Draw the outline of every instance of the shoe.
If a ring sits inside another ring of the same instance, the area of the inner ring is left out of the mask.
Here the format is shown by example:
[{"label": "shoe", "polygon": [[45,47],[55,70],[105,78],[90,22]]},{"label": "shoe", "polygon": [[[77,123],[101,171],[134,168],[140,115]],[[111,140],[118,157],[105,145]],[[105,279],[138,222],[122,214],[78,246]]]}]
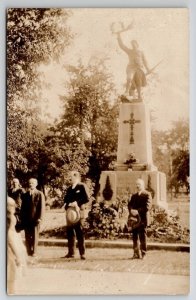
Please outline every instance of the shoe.
[{"label": "shoe", "polygon": [[135,253],[132,257],[131,259],[140,259],[140,255]]},{"label": "shoe", "polygon": [[142,260],[146,259],[146,254],[144,253],[142,253]]},{"label": "shoe", "polygon": [[72,254],[68,254],[70,253],[67,254],[61,258],[74,258],[74,255]]},{"label": "shoe", "polygon": [[81,260],[86,260],[85,256],[83,255],[81,255],[80,259],[81,257]]},{"label": "shoe", "polygon": [[38,255],[34,253],[31,255],[33,258],[38,258]]}]

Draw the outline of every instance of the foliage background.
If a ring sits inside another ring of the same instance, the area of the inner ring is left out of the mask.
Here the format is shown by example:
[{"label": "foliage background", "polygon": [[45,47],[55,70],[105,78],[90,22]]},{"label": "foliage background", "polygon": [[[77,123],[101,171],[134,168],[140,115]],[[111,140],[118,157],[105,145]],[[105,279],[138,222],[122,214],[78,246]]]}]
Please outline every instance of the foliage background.
[{"label": "foliage background", "polygon": [[[102,170],[112,170],[116,159],[118,122],[119,95],[115,88],[114,78],[107,66],[109,57],[104,55],[93,56],[85,63],[79,60],[74,64],[61,64],[63,56],[70,51],[77,37],[70,26],[73,15],[72,10],[52,9],[8,9],[7,20],[7,109],[8,113],[7,124],[7,154],[8,186],[13,177],[18,177],[25,188],[27,179],[32,176],[38,177],[39,188],[43,190],[46,196],[60,204],[62,200],[62,195],[69,183],[68,173],[70,169],[79,169],[84,179],[89,178],[93,191],[93,196],[97,195],[99,188],[99,177]],[[176,195],[184,185],[189,193],[189,122],[185,119],[176,120],[169,130],[152,130],[152,139],[154,164],[167,175],[168,190],[174,190]],[[45,117],[40,101],[42,94],[48,83],[39,65],[48,65],[53,62],[61,65],[62,73],[65,72],[64,90],[62,90],[59,99],[62,105],[62,113],[55,122]],[[160,84],[157,80],[155,87]]]}]

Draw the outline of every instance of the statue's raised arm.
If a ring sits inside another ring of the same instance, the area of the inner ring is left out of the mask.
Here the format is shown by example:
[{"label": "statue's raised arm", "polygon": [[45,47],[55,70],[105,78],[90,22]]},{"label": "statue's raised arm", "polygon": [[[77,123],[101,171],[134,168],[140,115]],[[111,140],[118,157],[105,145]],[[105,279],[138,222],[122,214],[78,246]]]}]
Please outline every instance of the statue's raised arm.
[{"label": "statue's raised arm", "polygon": [[124,51],[129,55],[130,49],[127,47],[125,45],[122,40],[121,36],[121,32],[118,32],[117,35],[117,40],[120,48]]},{"label": "statue's raised arm", "polygon": [[112,33],[117,35],[117,40],[120,48],[124,51],[129,55],[129,53],[130,49],[124,44],[122,40],[121,33],[131,30],[133,27],[133,22],[126,27],[124,26],[123,22],[120,22],[119,24],[120,26],[120,30],[119,28],[116,32],[114,29],[114,24],[115,26],[114,22],[111,26]]}]

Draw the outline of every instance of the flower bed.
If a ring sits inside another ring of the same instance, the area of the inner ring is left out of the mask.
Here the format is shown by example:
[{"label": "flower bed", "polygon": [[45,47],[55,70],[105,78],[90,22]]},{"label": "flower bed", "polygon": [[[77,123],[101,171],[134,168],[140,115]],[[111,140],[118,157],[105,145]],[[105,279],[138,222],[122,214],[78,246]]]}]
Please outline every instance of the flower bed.
[{"label": "flower bed", "polygon": [[[108,206],[103,203],[94,202],[84,225],[85,229],[85,234],[87,239],[104,239],[108,240],[121,239],[130,239],[130,234],[127,229],[126,224],[126,213],[122,218],[116,209]],[[154,205],[150,213],[152,221],[149,227],[147,232],[149,241],[156,242],[165,243],[163,242],[172,243],[189,243],[189,237],[190,233],[188,228],[182,226],[180,220],[175,211],[168,211],[168,212],[161,208]],[[46,238],[52,237],[53,238],[66,238],[66,230],[65,219],[64,214],[58,213],[53,213],[49,212],[47,215],[47,220],[45,220],[45,225],[42,226],[41,235]]]}]

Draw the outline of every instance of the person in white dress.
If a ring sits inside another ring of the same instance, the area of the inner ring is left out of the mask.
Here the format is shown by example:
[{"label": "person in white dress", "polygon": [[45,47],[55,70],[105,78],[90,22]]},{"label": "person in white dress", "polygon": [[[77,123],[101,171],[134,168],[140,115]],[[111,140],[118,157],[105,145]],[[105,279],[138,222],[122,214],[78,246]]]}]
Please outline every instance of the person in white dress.
[{"label": "person in white dress", "polygon": [[27,256],[26,249],[22,241],[22,239],[20,233],[17,233],[15,228],[16,224],[15,210],[16,204],[15,202],[12,198],[8,197],[7,202],[7,292],[9,295],[14,294],[16,294],[17,290],[17,285],[19,285],[23,283],[23,277],[25,274],[26,266],[26,262]]}]

